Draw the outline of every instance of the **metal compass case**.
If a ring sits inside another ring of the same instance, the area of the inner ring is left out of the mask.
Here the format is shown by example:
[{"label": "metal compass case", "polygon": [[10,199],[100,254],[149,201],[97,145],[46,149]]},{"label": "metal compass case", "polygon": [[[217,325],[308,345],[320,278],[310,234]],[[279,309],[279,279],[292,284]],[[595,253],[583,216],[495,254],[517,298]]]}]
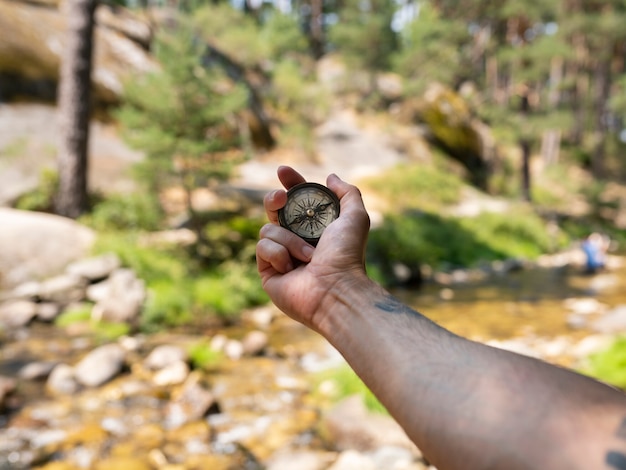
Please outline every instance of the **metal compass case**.
[{"label": "metal compass case", "polygon": [[287,201],[284,207],[278,212],[279,222],[282,227],[286,228],[299,236],[309,243],[316,246],[325,228],[339,216],[340,202],[336,195],[328,188],[320,184],[308,182],[293,186],[287,193]]}]

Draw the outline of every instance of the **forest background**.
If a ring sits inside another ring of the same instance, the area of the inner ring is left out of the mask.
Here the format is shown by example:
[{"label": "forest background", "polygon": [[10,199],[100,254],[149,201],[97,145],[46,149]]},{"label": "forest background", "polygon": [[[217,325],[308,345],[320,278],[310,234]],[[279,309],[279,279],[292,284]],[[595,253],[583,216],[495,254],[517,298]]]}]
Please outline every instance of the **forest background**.
[{"label": "forest background", "polygon": [[[97,251],[115,251],[147,281],[152,294],[143,316],[144,330],[206,322],[210,318],[233,323],[244,308],[266,302],[254,267],[254,247],[264,216],[257,203],[231,196],[210,209],[194,207],[194,195],[205,187],[220,193],[243,161],[281,157],[292,163],[316,161],[315,130],[338,110],[351,110],[361,123],[388,133],[407,163],[358,184],[384,201],[383,218],[372,231],[368,251],[369,272],[386,285],[415,285],[428,280],[428,273],[473,267],[496,260],[529,259],[570,247],[593,230],[607,233],[619,245],[625,241],[626,197],[621,187],[626,174],[624,117],[626,113],[626,1],[411,1],[381,0],[230,2],[215,0],[121,5],[150,26],[150,39],[144,46],[159,66],[152,72],[129,75],[123,94],[112,101],[95,95],[92,113],[116,123],[128,142],[146,155],[136,170],[138,192],[106,196],[70,184],[85,167],[68,163],[43,176],[39,189],[16,200],[16,207],[66,213],[57,194],[66,194],[74,216],[101,232]],[[460,216],[451,211],[470,195],[506,201],[506,211]],[[165,246],[145,243],[146,235],[175,227],[188,229],[194,234],[192,242]],[[74,15],[93,15],[96,1],[77,0]],[[171,189],[182,191],[181,205],[172,211]],[[360,155],[351,155],[355,167]]]}]

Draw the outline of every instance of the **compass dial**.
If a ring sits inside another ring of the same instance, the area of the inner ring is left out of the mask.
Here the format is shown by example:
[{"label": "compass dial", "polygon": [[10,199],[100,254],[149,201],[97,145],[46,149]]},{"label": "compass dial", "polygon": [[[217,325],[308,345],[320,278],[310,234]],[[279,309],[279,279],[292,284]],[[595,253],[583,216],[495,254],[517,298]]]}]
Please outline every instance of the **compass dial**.
[{"label": "compass dial", "polygon": [[326,227],[338,217],[340,204],[338,198],[331,190],[324,186],[316,183],[303,183],[291,188],[287,194],[287,204],[278,212],[280,225],[295,233],[309,243],[316,245]]}]

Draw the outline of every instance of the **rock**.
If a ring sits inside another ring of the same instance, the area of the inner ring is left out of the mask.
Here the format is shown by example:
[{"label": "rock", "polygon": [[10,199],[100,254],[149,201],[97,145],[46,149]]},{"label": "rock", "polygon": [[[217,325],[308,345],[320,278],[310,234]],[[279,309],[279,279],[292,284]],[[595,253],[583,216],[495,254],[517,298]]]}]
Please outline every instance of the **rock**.
[{"label": "rock", "polygon": [[74,276],[80,277],[92,282],[104,279],[111,275],[112,272],[121,267],[121,263],[119,257],[112,253],[111,253],[100,256],[81,260],[71,263],[66,269],[67,274]]},{"label": "rock", "polygon": [[53,369],[57,366],[57,362],[47,361],[38,361],[36,362],[32,362],[22,367],[18,373],[18,375],[21,379],[28,380],[44,380],[49,377]]},{"label": "rock", "polygon": [[187,352],[181,347],[173,345],[161,345],[154,348],[145,360],[144,365],[150,369],[157,370],[162,369],[177,362],[186,362],[188,358]]},{"label": "rock", "polygon": [[8,328],[19,328],[25,326],[33,320],[37,312],[37,304],[31,301],[25,300],[16,300],[14,301],[10,301],[0,304],[0,325],[3,325]]},{"label": "rock", "polygon": [[603,304],[594,298],[571,298],[564,301],[564,306],[573,313],[579,315],[587,315],[595,313],[602,313],[606,311],[607,306]]},{"label": "rock", "polygon": [[2,299],[9,300],[36,300],[39,296],[41,284],[36,281],[28,281],[19,285],[9,292],[3,293],[1,296]]},{"label": "rock", "polygon": [[324,470],[328,469],[330,465],[335,458],[334,454],[327,452],[319,452],[303,450],[294,450],[292,451],[281,451],[271,457],[267,463],[266,470]]},{"label": "rock", "polygon": [[116,322],[125,322],[132,323],[138,318],[144,303],[146,296],[145,284],[143,280],[137,278],[134,272],[129,269],[122,268],[113,272],[106,282],[107,288],[107,295],[99,300],[93,310],[92,315],[95,319]]},{"label": "rock", "polygon": [[152,380],[155,385],[160,386],[164,386],[175,385],[183,383],[188,376],[190,371],[189,365],[184,361],[180,360],[167,365],[159,370],[154,376]]},{"label": "rock", "polygon": [[201,375],[192,372],[187,379],[180,390],[175,394],[173,398],[166,407],[165,416],[166,425],[170,428],[176,428],[182,426],[183,424],[203,418],[216,403],[214,395],[203,381]]},{"label": "rock", "polygon": [[17,386],[17,382],[13,378],[5,376],[0,375],[0,410],[2,410],[6,407],[7,397],[10,396],[14,392]]},{"label": "rock", "polygon": [[591,324],[591,328],[598,333],[610,333],[614,334],[626,331],[626,305],[621,305],[608,312],[603,316]]},{"label": "rock", "polygon": [[90,387],[97,387],[107,382],[121,372],[125,359],[125,351],[119,344],[108,344],[95,349],[89,353],[74,367],[74,371],[77,381],[83,385]]},{"label": "rock", "polygon": [[393,419],[386,415],[371,413],[366,409],[361,396],[352,396],[343,400],[324,415],[322,424],[322,433],[327,441],[339,450],[346,450],[351,449],[363,452],[376,449],[386,445],[408,449],[417,456],[421,455],[415,446],[406,435],[402,429]]},{"label": "rock", "polygon": [[41,284],[40,293],[40,298],[44,300],[66,304],[79,301],[83,299],[85,295],[86,281],[80,277],[66,274],[62,274],[46,280]]},{"label": "rock", "polygon": [[251,331],[243,338],[242,342],[243,354],[250,356],[260,355],[264,351],[268,344],[268,335],[261,331]]},{"label": "rock", "polygon": [[[65,44],[66,16],[58,8],[42,7],[29,2],[12,1],[0,3],[0,43],[4,46],[0,50],[0,71],[19,76],[22,82],[47,83],[54,83],[58,80],[60,59]],[[100,5],[96,13],[97,22],[94,33],[94,52],[92,77],[96,99],[100,102],[116,102],[123,89],[123,79],[131,74],[144,73],[157,68],[146,50],[135,41],[142,36],[145,42],[149,28],[145,23],[140,27],[141,19],[125,9],[118,6],[114,9]],[[132,30],[132,37],[128,37],[125,33]],[[115,12],[123,12],[123,20],[119,20],[121,15]]]},{"label": "rock", "polygon": [[223,350],[224,354],[231,360],[238,360],[243,356],[244,350],[242,342],[232,339],[228,339],[224,345]]},{"label": "rock", "polygon": [[426,465],[422,462],[421,458],[417,458],[412,452],[404,448],[389,446],[384,446],[372,452],[370,456],[377,469],[392,470],[426,470]]},{"label": "rock", "polygon": [[[0,289],[10,289],[28,281],[43,279],[60,274],[69,263],[85,256],[90,249],[95,239],[95,235],[93,231],[71,220],[54,215],[0,208],[0,273]],[[12,2],[2,2],[0,7]]]},{"label": "rock", "polygon": [[38,320],[45,322],[51,322],[61,313],[61,308],[59,304],[50,302],[43,302],[36,305],[36,316]]},{"label": "rock", "polygon": [[73,394],[79,390],[80,386],[76,379],[73,368],[66,364],[58,364],[51,372],[46,383],[46,388],[51,394],[65,395],[69,395]]},{"label": "rock", "polygon": [[362,470],[378,470],[374,461],[369,457],[354,450],[347,450],[342,452],[334,464],[329,467],[328,470],[353,470],[357,469]]}]

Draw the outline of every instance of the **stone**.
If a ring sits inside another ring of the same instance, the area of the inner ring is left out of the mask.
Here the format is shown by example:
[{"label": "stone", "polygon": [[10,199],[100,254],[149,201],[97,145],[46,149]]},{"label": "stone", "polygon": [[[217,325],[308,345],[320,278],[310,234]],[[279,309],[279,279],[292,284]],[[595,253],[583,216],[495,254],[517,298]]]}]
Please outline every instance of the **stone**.
[{"label": "stone", "polygon": [[190,374],[180,390],[175,393],[172,400],[167,404],[165,412],[165,421],[168,428],[176,428],[193,421],[203,418],[216,403],[214,395],[198,373],[195,372]]},{"label": "stone", "polygon": [[44,380],[49,377],[53,369],[57,366],[58,362],[46,361],[35,361],[37,362],[32,362],[22,367],[18,373],[19,377],[24,380]]},{"label": "stone", "polygon": [[[48,214],[0,208],[0,274],[0,289],[8,290],[28,281],[48,278],[60,274],[69,263],[85,256],[91,248],[95,239],[95,232],[70,219]],[[8,3],[3,1],[0,9]]]},{"label": "stone", "polygon": [[362,470],[378,470],[374,461],[369,457],[355,450],[346,450],[340,454],[338,459],[327,470],[353,470],[357,469]]},{"label": "stone", "polygon": [[37,304],[31,301],[25,300],[17,300],[13,301],[10,301],[0,304],[0,324],[8,328],[19,328],[27,325],[35,318],[37,311]]},{"label": "stone", "polygon": [[226,356],[227,357],[232,360],[238,360],[243,356],[244,350],[242,342],[234,339],[228,339],[224,345],[223,351]]},{"label": "stone", "polygon": [[266,348],[269,342],[268,335],[264,332],[256,330],[257,331],[252,331],[246,334],[242,341],[243,354],[249,356],[254,356],[262,354]]},{"label": "stone", "polygon": [[4,409],[6,405],[7,399],[17,388],[17,384],[16,380],[10,377],[0,375],[0,410]]},{"label": "stone", "polygon": [[75,276],[84,278],[89,281],[92,282],[104,279],[111,275],[111,273],[121,267],[121,262],[118,256],[112,253],[108,253],[100,256],[79,260],[70,264],[66,269],[66,273]]},{"label": "stone", "polygon": [[99,300],[92,311],[92,315],[94,319],[115,322],[125,322],[132,323],[138,318],[144,303],[146,296],[146,290],[144,281],[137,278],[134,272],[130,269],[122,268],[113,272],[106,282],[108,289],[107,295]]},{"label": "stone", "polygon": [[161,369],[178,362],[185,362],[188,358],[188,354],[183,348],[173,345],[160,345],[153,349],[145,360],[144,365],[150,369],[156,370]]},{"label": "stone", "polygon": [[188,376],[190,371],[189,365],[184,361],[180,360],[167,365],[156,372],[152,380],[155,385],[160,386],[166,386],[175,385],[183,383]]},{"label": "stone", "polygon": [[271,457],[266,467],[267,470],[324,470],[328,469],[330,465],[337,456],[329,452],[319,452],[303,450],[293,450],[291,451],[280,451]]},{"label": "stone", "polygon": [[9,292],[2,294],[2,297],[8,300],[15,300],[19,299],[26,300],[35,300],[39,297],[40,289],[41,284],[36,281],[28,281],[19,285]]},{"label": "stone", "polygon": [[421,455],[413,443],[406,435],[400,426],[390,416],[368,412],[361,396],[355,395],[342,400],[330,410],[325,413],[321,425],[321,433],[327,441],[331,443],[336,449],[341,451],[350,449],[364,452],[373,450],[386,445],[408,449],[417,456]]},{"label": "stone", "polygon": [[41,321],[46,322],[51,322],[55,320],[57,316],[61,313],[61,307],[59,304],[50,302],[43,302],[36,305],[36,318]]},{"label": "stone", "polygon": [[45,280],[41,285],[40,294],[41,299],[54,302],[58,302],[63,304],[67,304],[80,301],[84,298],[86,285],[85,280],[77,276],[62,274]]},{"label": "stone", "polygon": [[88,353],[74,368],[76,379],[79,383],[88,387],[97,387],[107,382],[120,373],[125,361],[125,350],[118,344],[113,343],[101,346]]},{"label": "stone", "polygon": [[56,366],[51,372],[46,383],[46,389],[51,393],[57,395],[69,395],[73,394],[79,390],[80,386],[75,377],[73,368],[67,364],[61,363]]},{"label": "stone", "polygon": [[591,324],[591,328],[596,332],[601,333],[610,333],[614,334],[626,331],[626,305],[620,305],[611,310]]}]

